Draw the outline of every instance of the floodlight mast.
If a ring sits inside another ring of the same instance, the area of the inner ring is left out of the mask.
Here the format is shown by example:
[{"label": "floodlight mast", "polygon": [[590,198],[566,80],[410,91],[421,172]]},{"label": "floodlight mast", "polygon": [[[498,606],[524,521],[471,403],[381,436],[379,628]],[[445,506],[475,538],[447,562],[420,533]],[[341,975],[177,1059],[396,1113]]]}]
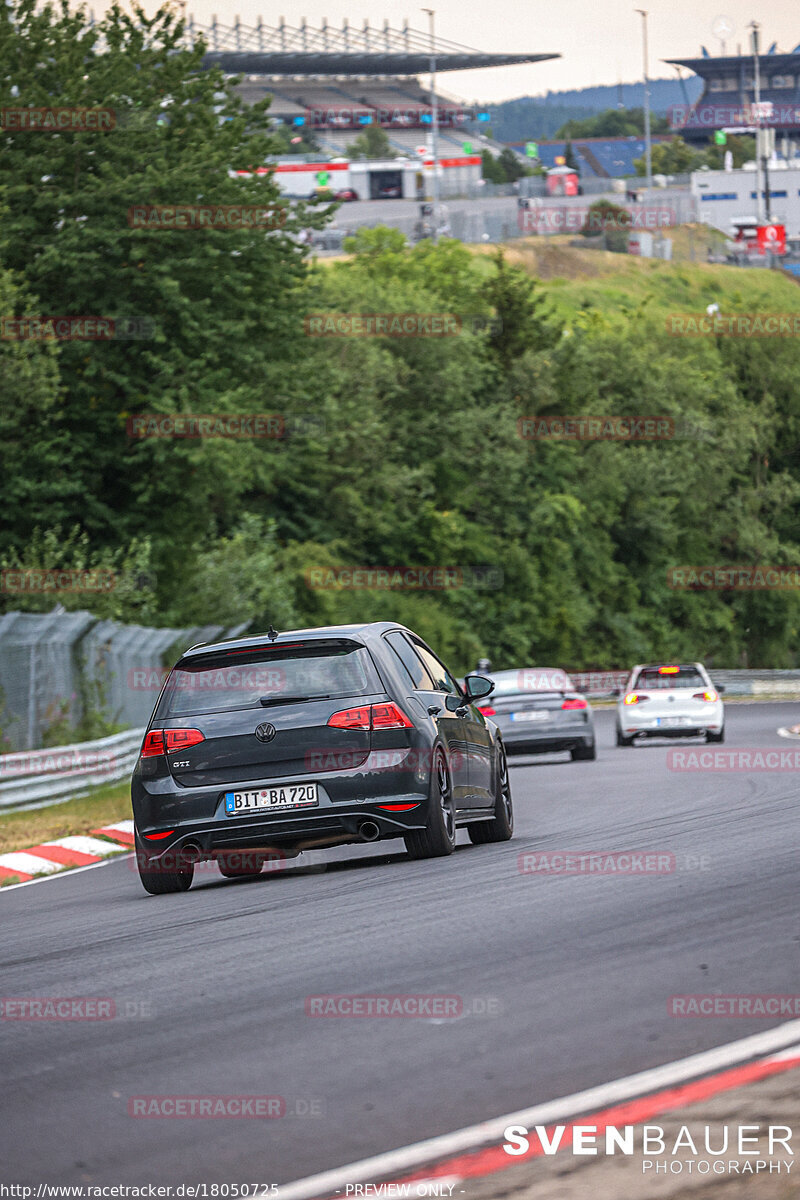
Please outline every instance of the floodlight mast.
[{"label": "floodlight mast", "polygon": [[436,60],[435,37],[435,10],[424,8],[420,10],[429,16],[430,40],[431,101],[432,113],[433,201],[434,208],[432,238],[435,245],[438,241],[438,227],[440,203],[440,196],[438,164],[438,103],[436,91]]}]

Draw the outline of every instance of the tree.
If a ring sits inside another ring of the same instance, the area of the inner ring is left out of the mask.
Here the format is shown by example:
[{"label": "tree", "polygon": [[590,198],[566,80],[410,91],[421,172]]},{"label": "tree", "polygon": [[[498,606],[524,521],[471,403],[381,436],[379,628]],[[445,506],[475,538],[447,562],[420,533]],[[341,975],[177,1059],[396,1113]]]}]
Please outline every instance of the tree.
[{"label": "tree", "polygon": [[484,298],[493,308],[496,315],[497,327],[490,340],[491,349],[507,372],[513,360],[528,351],[539,351],[553,344],[559,334],[552,314],[547,307],[536,281],[519,268],[508,263],[502,250],[498,249],[494,256],[495,271],[482,289]]},{"label": "tree", "polygon": [[571,141],[567,141],[564,152],[564,165],[579,173],[580,168],[573,151],[572,143]]},{"label": "tree", "polygon": [[588,237],[603,234],[607,250],[626,253],[628,245],[628,230],[631,223],[631,216],[628,210],[606,199],[599,199],[589,206],[581,232],[581,236]]},{"label": "tree", "polygon": [[[644,113],[642,108],[625,110],[609,109],[585,119],[571,119],[564,123],[554,136],[565,139],[633,137],[644,134]],[[651,114],[651,132],[655,134],[669,132],[669,123],[666,118]]]},{"label": "tree", "polygon": [[[685,143],[682,138],[675,136],[664,142],[655,142],[651,148],[652,173],[670,175],[687,173],[699,168],[703,162],[703,155]],[[646,175],[646,155],[634,160],[634,165],[638,176]]]},{"label": "tree", "polygon": [[376,124],[370,123],[346,148],[346,154],[353,159],[390,159],[397,156],[391,146],[386,131]]},{"label": "tree", "polygon": [[[219,70],[202,70],[203,45],[185,49],[181,21],[166,7],[150,18],[138,6],[129,14],[115,3],[93,27],[85,10],[38,8],[32,0],[20,0],[0,8],[0,108],[62,107],[104,110],[113,129],[21,132],[6,125],[0,133],[0,202],[6,207],[0,226],[0,259],[16,272],[44,315],[76,314],[140,320],[132,340],[63,341],[57,345],[61,387],[57,422],[52,426],[43,410],[31,423],[28,437],[48,443],[56,429],[61,439],[58,468],[64,481],[58,512],[64,527],[81,526],[93,546],[116,545],[146,529],[153,541],[156,564],[175,578],[197,543],[220,523],[235,521],[253,456],[270,450],[170,441],[130,441],[125,420],[131,413],[264,411],[267,364],[296,356],[302,336],[300,285],[305,273],[304,252],[287,236],[301,225],[322,224],[323,215],[289,214],[272,176],[235,176],[233,170],[263,163],[276,149],[267,114],[268,100],[247,108]],[[274,228],[133,228],[131,210],[188,204],[268,210]],[[30,300],[20,298],[16,315],[32,315]]]}]

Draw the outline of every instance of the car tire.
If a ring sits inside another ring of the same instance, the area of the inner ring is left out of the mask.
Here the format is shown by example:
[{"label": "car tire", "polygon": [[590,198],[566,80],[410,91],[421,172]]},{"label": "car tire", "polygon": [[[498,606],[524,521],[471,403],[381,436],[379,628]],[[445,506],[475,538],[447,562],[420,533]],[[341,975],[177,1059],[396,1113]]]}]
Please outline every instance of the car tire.
[{"label": "car tire", "polygon": [[136,838],[135,846],[138,870],[142,885],[149,894],[156,895],[185,892],[191,887],[194,873],[194,863],[173,855],[174,866],[165,865],[154,871],[147,870],[142,864],[147,860]]},{"label": "car tire", "polygon": [[444,754],[441,750],[437,750],[434,757],[430,788],[427,823],[423,830],[414,830],[404,835],[405,846],[410,858],[419,859],[448,856],[454,852],[456,842],[455,805],[451,779]]},{"label": "car tire", "polygon": [[594,740],[588,745],[583,745],[573,748],[570,753],[572,761],[592,761],[596,760],[596,743]]},{"label": "car tire", "polygon": [[616,745],[619,747],[630,747],[633,743],[633,736],[624,736],[618,727],[616,733]]},{"label": "car tire", "polygon": [[499,754],[495,796],[494,817],[489,821],[476,822],[468,826],[468,834],[471,842],[476,845],[507,841],[513,836],[514,822],[513,807],[506,755],[503,745],[499,742]]},{"label": "car tire", "polygon": [[725,739],[725,732],[724,727],[717,734],[710,731],[706,731],[706,739],[708,743],[724,743]]},{"label": "car tire", "polygon": [[217,858],[216,862],[221,874],[225,877],[233,879],[254,878],[261,874],[264,864],[264,859],[249,860],[250,865],[246,865],[241,861],[248,858],[247,854],[236,853],[231,856],[232,862],[223,857]]}]

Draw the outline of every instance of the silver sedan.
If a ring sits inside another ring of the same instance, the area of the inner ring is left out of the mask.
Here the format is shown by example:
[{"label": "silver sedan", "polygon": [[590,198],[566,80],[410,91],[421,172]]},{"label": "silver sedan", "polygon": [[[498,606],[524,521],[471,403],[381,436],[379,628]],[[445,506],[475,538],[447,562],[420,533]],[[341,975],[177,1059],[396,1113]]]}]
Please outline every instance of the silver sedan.
[{"label": "silver sedan", "polygon": [[592,711],[585,697],[576,690],[568,675],[560,668],[529,667],[518,670],[502,671],[490,674],[496,686],[491,695],[480,704],[481,711],[498,726],[507,754],[530,754],[569,751],[573,760],[594,760],[596,756],[595,734]]}]

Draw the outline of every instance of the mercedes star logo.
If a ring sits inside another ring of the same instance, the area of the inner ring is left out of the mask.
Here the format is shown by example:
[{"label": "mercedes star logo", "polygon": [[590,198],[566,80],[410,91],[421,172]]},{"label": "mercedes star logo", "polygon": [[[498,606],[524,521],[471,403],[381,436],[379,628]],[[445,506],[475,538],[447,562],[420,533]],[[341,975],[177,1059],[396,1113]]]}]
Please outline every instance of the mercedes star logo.
[{"label": "mercedes star logo", "polygon": [[270,742],[276,735],[277,729],[270,723],[262,723],[257,726],[255,730],[255,735],[260,742]]}]

